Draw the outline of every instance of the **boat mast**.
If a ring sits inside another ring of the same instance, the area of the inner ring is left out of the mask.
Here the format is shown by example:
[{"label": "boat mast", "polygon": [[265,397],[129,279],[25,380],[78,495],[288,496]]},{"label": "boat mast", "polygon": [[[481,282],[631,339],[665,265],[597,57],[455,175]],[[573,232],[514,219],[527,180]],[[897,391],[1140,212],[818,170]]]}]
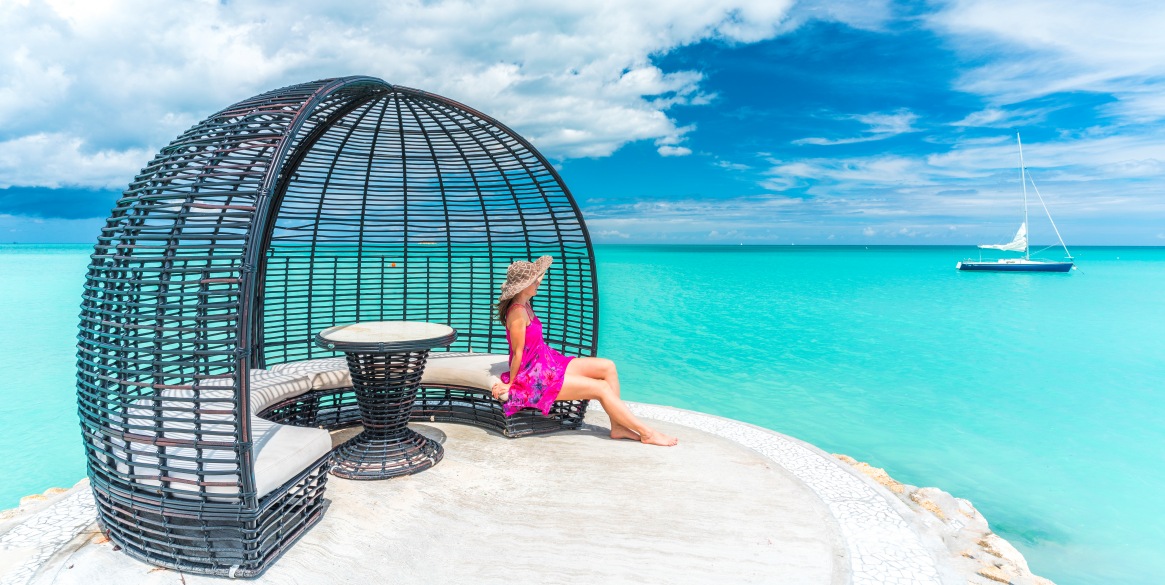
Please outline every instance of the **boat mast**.
[{"label": "boat mast", "polygon": [[[1017,143],[1019,147],[1019,151],[1021,166],[1021,185],[1023,186],[1024,200],[1024,225],[1027,229],[1028,239],[1030,242],[1030,226],[1027,226],[1028,220],[1028,200],[1026,190],[1026,174],[1022,152],[1022,144],[1020,135],[1017,131]],[[1025,245],[1025,259],[1030,259],[1030,245]]]}]

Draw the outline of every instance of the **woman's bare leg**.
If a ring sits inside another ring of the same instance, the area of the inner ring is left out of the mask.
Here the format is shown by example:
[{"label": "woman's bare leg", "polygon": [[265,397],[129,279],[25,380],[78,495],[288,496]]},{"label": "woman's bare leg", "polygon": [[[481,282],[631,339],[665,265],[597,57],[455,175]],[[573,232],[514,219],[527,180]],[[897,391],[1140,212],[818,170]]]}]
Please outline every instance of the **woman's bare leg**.
[{"label": "woman's bare leg", "polygon": [[[568,362],[566,370],[567,375],[575,374],[591,378],[603,380],[607,382],[616,398],[621,400],[620,388],[615,364],[611,359],[595,357],[578,357]],[[612,418],[612,425],[611,434],[612,438],[621,438],[639,440],[639,435],[629,428],[621,424]]]},{"label": "woman's bare leg", "polygon": [[[615,362],[600,358],[575,358],[566,363],[566,375],[603,381],[603,377],[615,368]],[[638,440],[641,435],[618,422],[613,415],[610,419],[610,438]],[[614,390],[615,398],[619,397],[616,380],[615,385],[608,382],[608,386]],[[565,399],[559,391],[558,400],[575,400],[573,399]],[[564,378],[563,384],[565,388],[566,383]]]},{"label": "woman's bare leg", "polygon": [[606,381],[573,374],[566,374],[562,388],[558,396],[559,400],[599,400],[612,422],[612,438],[634,438],[629,435],[625,436],[617,436],[615,429],[616,424],[638,435],[638,440],[646,444],[669,446],[677,444],[678,440],[655,430],[639,421],[630,411],[622,400],[617,396]]}]

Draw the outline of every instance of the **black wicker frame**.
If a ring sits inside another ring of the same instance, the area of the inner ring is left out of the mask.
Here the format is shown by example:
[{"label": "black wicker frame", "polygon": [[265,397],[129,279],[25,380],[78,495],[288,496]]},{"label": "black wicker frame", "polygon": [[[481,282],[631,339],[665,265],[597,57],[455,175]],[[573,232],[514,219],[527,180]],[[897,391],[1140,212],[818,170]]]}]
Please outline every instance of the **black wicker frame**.
[{"label": "black wicker frame", "polygon": [[[191,572],[257,576],[322,515],[328,456],[269,493],[258,492],[247,371],[284,362],[339,355],[315,345],[314,334],[331,325],[372,320],[440,321],[457,329],[459,339],[444,350],[507,353],[505,333],[492,308],[509,262],[550,254],[556,258],[538,297],[548,345],[567,354],[593,356],[597,347],[598,296],[593,249],[579,209],[557,172],[528,142],[494,119],[447,98],[367,77],[346,77],[286,87],[239,102],[200,122],[160,151],[123,193],[100,235],[89,268],[81,311],[78,352],[78,405],[88,468],[102,528],[129,554],[152,563]],[[412,419],[471,423],[515,436],[578,427],[587,403],[561,402],[548,418],[527,411],[507,419],[485,389],[451,386],[421,387]],[[337,428],[361,422],[353,388],[312,392],[256,414],[284,424]],[[147,468],[127,455],[130,449],[147,449],[153,459]],[[231,385],[211,391],[207,382],[226,378]]]},{"label": "black wicker frame", "polygon": [[[420,387],[411,412],[410,422],[449,422],[464,423],[496,431],[510,438],[578,429],[583,421],[588,401],[561,401],[554,403],[547,417],[532,409],[523,410],[509,417],[504,415],[501,403],[493,399],[489,391],[476,387],[442,384],[430,384]],[[263,418],[284,424],[318,427],[333,430],[360,424],[361,420],[354,388],[315,391],[270,406],[258,414]]]},{"label": "black wicker frame", "polygon": [[349,479],[383,479],[416,473],[432,467],[442,459],[444,452],[441,444],[409,428],[410,414],[430,350],[426,348],[409,351],[371,351],[341,348],[337,342],[336,347],[345,351],[361,415],[363,430],[360,434],[334,450],[332,474]]}]

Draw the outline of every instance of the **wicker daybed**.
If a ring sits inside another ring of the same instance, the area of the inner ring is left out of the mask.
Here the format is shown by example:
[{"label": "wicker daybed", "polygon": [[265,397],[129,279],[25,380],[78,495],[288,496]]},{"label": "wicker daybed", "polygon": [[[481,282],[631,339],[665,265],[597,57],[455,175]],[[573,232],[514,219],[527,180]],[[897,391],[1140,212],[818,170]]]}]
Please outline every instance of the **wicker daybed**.
[{"label": "wicker daybed", "polygon": [[117,203],[95,246],[84,292],[78,348],[78,406],[99,524],[113,542],[138,559],[184,571],[242,577],[257,575],[321,516],[331,446],[329,429],[359,424],[360,416],[342,358],[314,344],[315,333],[332,325],[371,320],[414,320],[444,323],[458,330],[455,343],[431,355],[413,413],[414,419],[462,422],[489,427],[512,437],[579,426],[587,403],[562,401],[547,418],[528,410],[507,419],[487,388],[504,366],[508,344],[491,308],[510,261],[550,254],[556,258],[539,297],[548,344],[567,354],[595,355],[598,303],[592,244],[576,204],[556,171],[527,141],[490,117],[449,99],[367,77],[346,77],[290,86],[241,101],[198,123],[167,146],[141,171]]}]

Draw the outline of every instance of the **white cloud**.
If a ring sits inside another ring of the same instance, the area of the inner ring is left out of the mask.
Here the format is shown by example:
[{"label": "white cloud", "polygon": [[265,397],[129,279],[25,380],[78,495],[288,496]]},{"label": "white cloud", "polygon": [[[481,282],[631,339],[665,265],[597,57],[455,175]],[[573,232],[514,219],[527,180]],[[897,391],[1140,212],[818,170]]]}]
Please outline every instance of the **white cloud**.
[{"label": "white cloud", "polygon": [[715,166],[728,170],[735,171],[744,171],[753,168],[749,165],[743,164],[720,159],[715,162]]},{"label": "white cloud", "polygon": [[[954,142],[946,152],[917,156],[889,155],[805,159],[793,161],[770,160],[769,176],[760,185],[775,192],[746,196],[590,203],[583,212],[591,229],[622,231],[633,241],[698,241],[735,230],[730,239],[754,242],[779,241],[852,243],[885,242],[913,238],[935,243],[966,244],[1009,240],[1020,220],[1023,207],[1015,144],[1004,140],[969,139]],[[1068,244],[1113,243],[1111,225],[1122,224],[1121,243],[1154,243],[1165,216],[1165,169],[1152,156],[1164,157],[1165,137],[1146,136],[1029,143],[1025,151],[1041,164],[1031,169],[1042,194]],[[1030,188],[1033,238],[1042,243],[1054,242],[1054,234]],[[1125,154],[1150,157],[1143,160],[1125,160]]]},{"label": "white cloud", "polygon": [[631,236],[624,232],[617,230],[602,230],[594,232],[594,235],[600,238],[616,238],[627,239]]},{"label": "white cloud", "polygon": [[[944,151],[914,156],[890,155],[803,159],[794,162],[770,160],[771,166],[760,186],[779,192],[792,192],[808,198],[797,210],[805,212],[805,220],[828,221],[872,217],[886,226],[876,234],[888,237],[984,237],[984,233],[1006,232],[1022,211],[1022,192],[1018,175],[1018,153],[1014,140],[957,140]],[[1144,134],[1072,138],[1024,144],[1028,166],[1062,231],[1097,222],[1141,222],[1158,226],[1165,218],[1165,129]],[[1033,217],[1042,222],[1042,213],[1033,195]],[[1149,237],[1149,227],[1142,227],[1136,236],[1142,242]],[[1050,234],[1050,225],[1039,228]]]},{"label": "white cloud", "polygon": [[797,207],[802,203],[797,199],[766,194],[748,196],[626,201],[587,205],[583,210],[587,224],[593,230],[619,230],[625,233],[642,234],[645,221],[654,228],[669,231],[677,230],[704,233],[714,230],[723,231],[726,224],[738,229],[771,227],[774,222],[772,216]]},{"label": "white cloud", "polygon": [[690,155],[692,151],[686,147],[680,147],[665,145],[657,147],[658,153],[662,156],[683,156]]},{"label": "white cloud", "polygon": [[[763,186],[771,190],[783,190],[806,187],[812,184],[830,184],[842,189],[930,187],[952,190],[983,186],[997,177],[1018,182],[1019,153],[1014,137],[1005,135],[992,138],[957,138],[933,153],[916,155],[878,154],[865,156],[804,158],[795,161],[771,160]],[[1024,151],[1026,166],[1039,179],[1065,182],[1070,181],[1103,182],[1107,184],[1106,191],[1135,193],[1142,187],[1121,181],[1127,179],[1165,179],[1165,129],[1150,129],[1143,132],[1118,135],[1068,136],[1036,143],[1025,141]]]},{"label": "white cloud", "polygon": [[932,28],[948,37],[964,56],[985,63],[962,74],[955,88],[984,96],[996,107],[1056,93],[1078,91],[1112,94],[1118,100],[1110,111],[1129,120],[1155,120],[1165,117],[1165,49],[1165,5],[1155,0],[1127,0],[1115,3],[1098,0],[1063,2],[1052,0],[955,0],[926,20]]},{"label": "white cloud", "polygon": [[14,186],[71,187],[80,186],[122,190],[137,171],[148,162],[153,153],[141,148],[115,149],[110,148],[98,150],[88,148],[80,138],[60,133],[49,134],[39,133],[0,142],[0,189]]},{"label": "white cloud", "polygon": [[882,140],[906,133],[919,131],[913,125],[918,119],[918,115],[905,109],[901,109],[890,113],[882,113],[878,112],[841,116],[836,119],[857,121],[867,126],[860,136],[847,138],[833,139],[818,137],[810,137],[794,140],[792,144],[805,145],[819,145],[826,146],[858,143]]},{"label": "white cloud", "polygon": [[765,173],[772,176],[761,184],[775,190],[784,190],[822,181],[828,181],[849,186],[899,184],[932,184],[931,173],[923,173],[921,167],[925,162],[919,158],[896,155],[876,155],[864,157],[803,159],[795,162],[772,161],[774,165]]},{"label": "white cloud", "polygon": [[915,114],[907,110],[901,110],[891,113],[873,113],[853,116],[854,119],[869,126],[868,132],[876,134],[889,134],[893,135],[917,131],[913,124],[919,117]]},{"label": "white cloud", "polygon": [[[513,0],[330,4],[313,1],[227,3],[205,0],[180,5],[142,0],[0,0],[0,145],[0,152],[12,153],[36,136],[48,136],[66,146],[44,166],[28,156],[18,162],[44,168],[24,170],[0,165],[0,183],[124,185],[153,152],[196,121],[229,104],[268,89],[324,77],[363,73],[445,95],[488,113],[516,129],[552,159],[608,155],[627,142],[653,139],[664,156],[688,155],[683,129],[667,114],[674,104],[706,104],[712,97],[701,90],[702,75],[692,71],[664,72],[652,64],[651,56],[706,39],[751,43],[782,32],[792,0],[593,1],[543,2]],[[85,171],[58,175],[72,165]]]},{"label": "white cloud", "polygon": [[846,138],[834,139],[819,137],[808,137],[792,141],[793,144],[800,145],[832,146],[837,145],[851,144],[881,140],[890,136],[885,136],[873,135],[862,136]]},{"label": "white cloud", "polygon": [[840,2],[836,0],[800,0],[793,5],[783,26],[783,30],[791,30],[810,20],[827,20],[841,22],[853,28],[874,31],[883,31],[894,18],[893,2],[889,0],[864,0],[860,2]]},{"label": "white cloud", "polygon": [[1008,119],[1010,115],[1002,109],[992,108],[973,112],[962,119],[951,124],[955,126],[990,127],[998,127],[1000,123]]},{"label": "white cloud", "polygon": [[965,127],[1011,128],[1035,125],[1043,122],[1046,118],[1055,108],[1034,109],[1028,108],[1013,109],[1003,108],[987,108],[969,114],[962,119],[951,124],[952,126]]}]

